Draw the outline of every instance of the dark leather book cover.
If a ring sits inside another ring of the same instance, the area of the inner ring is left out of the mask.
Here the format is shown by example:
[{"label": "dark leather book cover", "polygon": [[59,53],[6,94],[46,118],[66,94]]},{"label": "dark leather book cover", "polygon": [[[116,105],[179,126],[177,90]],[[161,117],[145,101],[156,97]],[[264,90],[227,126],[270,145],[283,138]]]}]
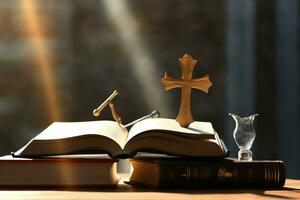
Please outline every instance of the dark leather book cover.
[{"label": "dark leather book cover", "polygon": [[140,157],[130,160],[134,169],[130,179],[130,183],[136,185],[152,186],[158,188],[211,188],[216,187],[220,188],[245,187],[283,187],[286,178],[285,173],[285,167],[282,161],[275,160],[275,161],[268,160],[252,161],[239,161],[236,159],[196,159],[167,157],[155,158],[145,157]]}]

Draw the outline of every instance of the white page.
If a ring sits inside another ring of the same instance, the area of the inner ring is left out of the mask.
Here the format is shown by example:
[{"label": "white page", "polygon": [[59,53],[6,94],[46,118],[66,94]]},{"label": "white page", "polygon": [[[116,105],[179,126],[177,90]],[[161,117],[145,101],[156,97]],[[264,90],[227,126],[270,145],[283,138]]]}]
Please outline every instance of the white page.
[{"label": "white page", "polygon": [[161,118],[150,118],[152,119],[147,119],[140,122],[139,122],[133,126],[129,132],[128,138],[127,138],[126,142],[127,142],[134,137],[140,133],[150,131],[155,131],[155,130],[159,131],[170,132],[171,135],[173,132],[187,134],[186,137],[193,136],[202,135],[203,137],[205,136],[208,138],[214,138],[215,132],[210,122],[201,122],[195,121],[190,124],[188,128],[181,127],[177,121],[173,119]]},{"label": "white page", "polygon": [[109,138],[119,143],[122,147],[128,135],[126,128],[120,127],[118,123],[113,121],[103,120],[101,121],[96,121],[74,122],[55,122],[34,138],[36,140],[44,140],[59,139],[79,136],[89,134],[101,135]]}]

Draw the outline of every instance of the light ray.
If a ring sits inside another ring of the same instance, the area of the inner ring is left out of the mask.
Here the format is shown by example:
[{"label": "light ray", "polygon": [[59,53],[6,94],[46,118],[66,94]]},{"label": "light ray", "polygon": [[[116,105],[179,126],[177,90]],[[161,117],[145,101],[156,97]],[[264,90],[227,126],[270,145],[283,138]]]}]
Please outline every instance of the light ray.
[{"label": "light ray", "polygon": [[[56,87],[54,78],[53,73],[53,65],[52,60],[45,43],[45,37],[43,27],[40,21],[41,16],[37,12],[37,1],[31,0],[20,0],[21,10],[26,24],[27,30],[26,30],[29,35],[33,51],[35,56],[38,73],[38,75],[41,80],[44,92],[45,103],[47,108],[46,111],[49,116],[49,120],[54,121],[59,121],[61,118],[61,113],[59,107],[59,98],[57,92],[58,91]],[[74,182],[73,169],[68,165],[62,164],[57,166],[61,169],[62,181],[65,183],[70,183]],[[64,145],[58,144],[56,148],[60,149],[64,149]]]},{"label": "light ray", "polygon": [[157,70],[155,60],[151,56],[149,51],[147,51],[147,48],[144,44],[143,39],[139,33],[138,26],[134,18],[131,14],[128,8],[125,0],[100,0],[101,3],[103,3],[106,14],[117,30],[121,39],[122,45],[130,60],[131,64],[132,70],[139,83],[142,87],[142,93],[149,109],[150,110],[157,109],[164,115],[168,115],[172,114],[170,111],[170,107],[167,100],[166,94],[164,94],[161,83],[155,78],[162,76]]},{"label": "light ray", "polygon": [[31,0],[20,0],[20,3],[23,17],[26,24],[25,26],[27,29],[28,36],[31,37],[31,43],[35,56],[38,73],[37,73],[40,77],[42,84],[44,92],[44,97],[46,104],[45,106],[47,107],[46,111],[49,116],[49,120],[54,121],[59,121],[61,118],[61,113],[59,107],[57,89],[56,87],[52,68],[53,68],[52,61],[47,48],[45,45],[45,39],[42,25],[40,21],[40,17],[37,11],[37,4],[36,6],[37,1]]}]

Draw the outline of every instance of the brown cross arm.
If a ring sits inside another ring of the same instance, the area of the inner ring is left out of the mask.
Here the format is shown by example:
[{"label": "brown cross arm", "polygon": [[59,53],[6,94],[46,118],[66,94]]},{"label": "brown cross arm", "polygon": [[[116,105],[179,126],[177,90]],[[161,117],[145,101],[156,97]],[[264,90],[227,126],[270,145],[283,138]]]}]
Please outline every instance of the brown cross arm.
[{"label": "brown cross arm", "polygon": [[212,85],[212,83],[209,78],[209,75],[206,75],[202,77],[197,79],[194,79],[190,81],[192,83],[190,83],[192,88],[198,89],[203,91],[204,92],[208,93],[209,89]]},{"label": "brown cross arm", "polygon": [[182,87],[182,79],[178,79],[171,76],[166,73],[165,72],[165,76],[161,79],[162,84],[165,86],[165,91],[175,88],[180,87]]},{"label": "brown cross arm", "polygon": [[165,89],[166,91],[171,89],[180,87],[187,86],[197,89],[199,89],[207,93],[208,93],[209,88],[212,86],[212,83],[209,78],[209,75],[206,75],[202,77],[197,79],[193,79],[189,81],[183,81],[183,79],[178,79],[171,76],[166,73],[165,74],[165,75],[161,81],[165,87]]}]

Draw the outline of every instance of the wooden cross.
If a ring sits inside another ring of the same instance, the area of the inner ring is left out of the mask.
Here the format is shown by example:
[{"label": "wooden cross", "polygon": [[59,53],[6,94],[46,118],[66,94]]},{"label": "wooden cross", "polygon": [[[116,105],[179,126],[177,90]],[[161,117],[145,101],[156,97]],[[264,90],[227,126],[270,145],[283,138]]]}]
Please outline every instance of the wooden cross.
[{"label": "wooden cross", "polygon": [[194,120],[191,113],[190,104],[191,89],[193,88],[201,90],[207,93],[212,84],[210,80],[209,79],[209,75],[206,75],[200,78],[196,79],[192,79],[192,74],[194,67],[198,60],[194,60],[191,55],[185,54],[182,58],[178,58],[181,65],[182,71],[182,78],[178,79],[168,75],[166,72],[165,75],[161,80],[162,83],[165,87],[165,91],[175,88],[181,87],[182,92],[181,95],[181,103],[179,112],[176,121],[179,122],[180,126],[184,127],[188,127],[189,124],[194,121]]}]

